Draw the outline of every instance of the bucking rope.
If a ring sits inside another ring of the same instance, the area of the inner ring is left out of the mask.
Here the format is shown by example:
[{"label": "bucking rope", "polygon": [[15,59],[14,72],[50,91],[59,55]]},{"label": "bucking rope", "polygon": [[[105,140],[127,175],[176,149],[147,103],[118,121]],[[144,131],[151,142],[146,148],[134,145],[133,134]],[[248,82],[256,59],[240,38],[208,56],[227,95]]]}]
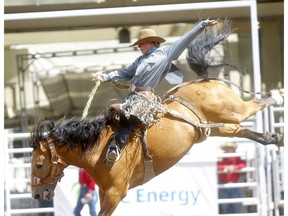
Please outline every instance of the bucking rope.
[{"label": "bucking rope", "polygon": [[91,92],[89,96],[89,98],[85,107],[83,111],[83,112],[81,120],[83,120],[87,116],[89,109],[91,105],[91,103],[97,90],[101,83],[100,81],[95,79],[95,77],[99,74],[103,72],[99,72],[97,73],[92,74],[90,75],[94,78],[91,80],[95,80],[95,85]]}]

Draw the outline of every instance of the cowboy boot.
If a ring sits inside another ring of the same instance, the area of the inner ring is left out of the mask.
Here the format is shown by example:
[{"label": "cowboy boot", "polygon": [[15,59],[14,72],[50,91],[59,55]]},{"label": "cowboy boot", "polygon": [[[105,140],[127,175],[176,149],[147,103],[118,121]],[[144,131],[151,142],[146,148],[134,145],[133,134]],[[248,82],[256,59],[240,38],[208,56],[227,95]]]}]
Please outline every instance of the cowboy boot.
[{"label": "cowboy boot", "polygon": [[116,143],[115,135],[112,139],[112,140],[108,148],[108,150],[106,154],[106,158],[108,161],[113,163],[114,162],[118,161],[120,158],[120,149],[118,145]]},{"label": "cowboy boot", "polygon": [[120,151],[126,142],[129,138],[131,132],[132,126],[133,125],[130,125],[126,126],[122,126],[114,137],[113,137],[111,142],[108,148],[107,154],[106,155],[106,159],[110,162],[115,162],[120,159]]}]

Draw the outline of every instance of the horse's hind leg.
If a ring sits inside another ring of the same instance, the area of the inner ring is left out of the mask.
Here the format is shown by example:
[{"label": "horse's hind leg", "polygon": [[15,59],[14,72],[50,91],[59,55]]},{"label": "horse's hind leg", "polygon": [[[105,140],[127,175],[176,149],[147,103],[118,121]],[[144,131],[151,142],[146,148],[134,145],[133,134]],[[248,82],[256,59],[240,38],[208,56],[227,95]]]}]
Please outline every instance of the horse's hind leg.
[{"label": "horse's hind leg", "polygon": [[272,90],[271,93],[271,97],[258,99],[256,97],[254,100],[255,103],[261,104],[265,107],[266,107],[277,104],[280,105],[278,104],[283,104],[284,100],[284,92],[281,88],[280,90]]},{"label": "horse's hind leg", "polygon": [[237,124],[226,124],[222,127],[216,128],[212,128],[211,131],[210,136],[232,137],[246,138],[255,141],[264,145],[273,144],[274,144],[280,147],[284,145],[284,139],[283,135],[276,133],[272,133],[268,132],[264,134],[265,133],[259,133],[242,127],[241,125]]},{"label": "horse's hind leg", "polygon": [[258,111],[262,110],[267,107],[277,104],[283,104],[284,100],[284,94],[282,90],[272,90],[271,93],[271,97],[263,98],[260,99],[256,98],[255,98],[252,100],[244,102],[245,104],[244,108],[240,106],[239,108],[242,110],[242,114],[238,109],[238,113],[235,113],[235,116],[233,117],[235,121],[232,120],[230,123],[234,123],[239,124],[251,116],[256,114]]},{"label": "horse's hind leg", "polygon": [[[259,98],[255,98],[252,100],[245,103],[247,103],[246,106],[248,113],[249,111],[248,117],[249,117],[255,114],[259,111],[267,107],[277,104],[283,104],[284,100],[284,92],[281,90],[272,90],[271,93],[271,97],[264,98],[258,99]],[[246,118],[239,122],[239,123],[245,120]]]},{"label": "horse's hind leg", "polygon": [[232,92],[228,88],[224,88],[223,91],[216,92],[213,98],[207,97],[202,100],[197,101],[197,103],[201,104],[201,110],[208,120],[212,122],[218,123],[239,124],[251,116],[255,115],[258,111],[262,110],[267,107],[275,104],[279,104],[283,103],[283,96],[279,90],[275,90],[271,92],[271,97],[263,98],[259,99],[255,98],[251,100],[247,101],[243,101],[238,95]]}]

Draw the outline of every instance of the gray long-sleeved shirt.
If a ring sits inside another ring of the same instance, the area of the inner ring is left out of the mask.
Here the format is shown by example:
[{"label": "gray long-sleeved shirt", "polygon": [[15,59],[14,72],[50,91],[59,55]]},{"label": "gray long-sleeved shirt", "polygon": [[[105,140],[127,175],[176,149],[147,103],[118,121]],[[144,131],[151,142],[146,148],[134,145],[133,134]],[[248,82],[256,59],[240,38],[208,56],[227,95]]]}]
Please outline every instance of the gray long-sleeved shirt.
[{"label": "gray long-sleeved shirt", "polygon": [[148,52],[144,54],[139,57],[131,64],[127,68],[114,71],[107,74],[103,74],[104,81],[110,81],[117,82],[125,80],[129,80],[137,87],[150,87],[155,89],[157,86],[170,70],[171,69],[172,61],[178,59],[179,57],[188,46],[195,37],[197,37],[208,24],[208,20],[204,21],[200,21],[195,27],[173,43],[173,44],[168,47],[151,48]]}]

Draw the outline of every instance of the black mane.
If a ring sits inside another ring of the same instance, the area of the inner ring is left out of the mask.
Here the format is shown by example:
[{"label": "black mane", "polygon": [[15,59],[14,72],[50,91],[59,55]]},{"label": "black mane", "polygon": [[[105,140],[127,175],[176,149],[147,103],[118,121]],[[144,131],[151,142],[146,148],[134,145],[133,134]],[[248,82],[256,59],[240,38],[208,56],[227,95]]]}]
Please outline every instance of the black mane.
[{"label": "black mane", "polygon": [[35,149],[39,147],[39,143],[49,138],[53,139],[55,145],[60,146],[69,145],[67,149],[72,149],[76,147],[80,147],[84,151],[96,143],[101,131],[105,127],[106,123],[106,118],[98,118],[92,121],[86,120],[82,120],[72,119],[65,123],[60,122],[57,124],[51,121],[44,121],[40,122],[36,125],[31,133],[29,138],[30,142],[30,146]]}]

